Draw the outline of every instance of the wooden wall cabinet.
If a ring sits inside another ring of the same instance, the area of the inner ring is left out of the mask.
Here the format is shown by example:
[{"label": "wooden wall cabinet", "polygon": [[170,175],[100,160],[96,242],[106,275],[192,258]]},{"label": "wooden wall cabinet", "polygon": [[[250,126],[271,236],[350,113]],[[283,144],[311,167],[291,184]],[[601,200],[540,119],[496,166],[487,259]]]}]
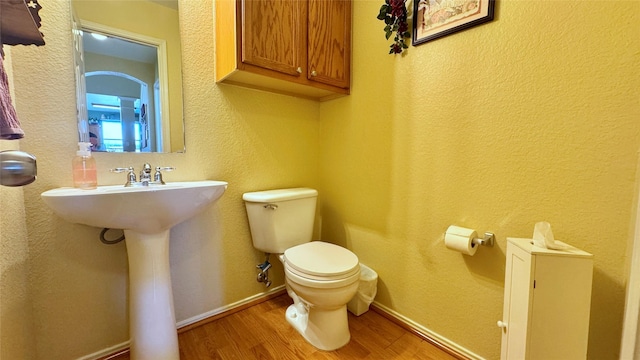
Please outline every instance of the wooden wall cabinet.
[{"label": "wooden wall cabinet", "polygon": [[216,81],[226,83],[318,100],[325,100],[349,94],[350,83],[351,41],[351,0],[216,0],[215,5],[216,31]]},{"label": "wooden wall cabinet", "polygon": [[557,359],[586,359],[587,351],[591,296],[593,268],[593,255],[570,246],[566,251],[557,251],[534,246],[531,239],[508,238],[507,251],[503,319],[497,323],[502,331],[501,359],[538,359],[542,360]]}]

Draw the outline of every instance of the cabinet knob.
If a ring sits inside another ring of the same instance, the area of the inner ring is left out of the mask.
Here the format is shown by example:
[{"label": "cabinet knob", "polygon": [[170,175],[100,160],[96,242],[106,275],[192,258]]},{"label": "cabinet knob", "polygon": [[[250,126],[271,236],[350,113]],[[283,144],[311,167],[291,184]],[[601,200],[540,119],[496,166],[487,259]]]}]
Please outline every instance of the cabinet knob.
[{"label": "cabinet knob", "polygon": [[316,75],[317,77],[317,73],[314,69],[311,73],[311,76],[315,77]]},{"label": "cabinet knob", "polygon": [[300,74],[302,73],[302,69],[303,68],[299,67],[295,70]]},{"label": "cabinet knob", "polygon": [[497,325],[499,328],[506,329],[507,327],[507,323],[506,323],[502,321],[497,321]]}]

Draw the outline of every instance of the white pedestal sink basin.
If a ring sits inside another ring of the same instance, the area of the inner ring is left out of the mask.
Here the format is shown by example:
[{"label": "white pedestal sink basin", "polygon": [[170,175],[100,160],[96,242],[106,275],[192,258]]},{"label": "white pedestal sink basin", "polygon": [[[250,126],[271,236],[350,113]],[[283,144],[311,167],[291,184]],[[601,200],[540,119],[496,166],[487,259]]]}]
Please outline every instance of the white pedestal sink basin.
[{"label": "white pedestal sink basin", "polygon": [[47,191],[41,194],[42,199],[60,217],[70,222],[102,228],[124,229],[129,265],[131,358],[138,360],[179,360],[179,354],[169,266],[169,231],[171,227],[196,215],[222,196],[227,186],[227,182],[217,181],[195,181],[191,182],[176,182],[159,185],[125,187],[121,185],[109,186],[100,186],[92,191],[72,188],[60,188]]}]

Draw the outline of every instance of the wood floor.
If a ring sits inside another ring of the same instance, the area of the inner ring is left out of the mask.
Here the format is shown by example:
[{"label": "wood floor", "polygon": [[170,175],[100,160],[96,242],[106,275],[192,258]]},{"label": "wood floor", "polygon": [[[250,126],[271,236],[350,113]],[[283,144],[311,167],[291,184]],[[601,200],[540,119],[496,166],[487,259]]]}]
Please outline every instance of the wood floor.
[{"label": "wood floor", "polygon": [[[402,328],[376,312],[371,310],[357,317],[349,313],[349,321],[351,340],[347,345],[337,350],[328,352],[319,350],[306,342],[299,333],[289,325],[285,318],[285,310],[293,301],[285,294],[235,313],[179,333],[180,360],[232,359],[237,360],[268,359],[299,360],[365,359],[370,360],[414,359],[419,360],[442,360],[465,359],[444,351],[418,336]],[[109,360],[129,360],[129,354],[121,354]]]}]

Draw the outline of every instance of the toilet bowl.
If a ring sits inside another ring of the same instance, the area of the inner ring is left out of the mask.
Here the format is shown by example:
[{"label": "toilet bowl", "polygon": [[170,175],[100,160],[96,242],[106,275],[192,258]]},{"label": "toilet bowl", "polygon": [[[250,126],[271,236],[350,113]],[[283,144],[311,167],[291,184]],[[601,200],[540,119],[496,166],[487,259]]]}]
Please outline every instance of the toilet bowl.
[{"label": "toilet bowl", "polygon": [[[346,304],[354,297],[358,289],[360,277],[360,268],[357,256],[350,251],[337,245],[321,241],[311,241],[314,220],[317,191],[309,188],[294,188],[245,193],[243,197],[247,211],[254,248],[269,254],[277,254],[284,266],[286,291],[294,302],[287,310],[285,316],[287,321],[312,345],[321,350],[334,350],[347,344],[350,339]],[[258,266],[260,268],[269,268],[268,261]]]},{"label": "toilet bowl", "polygon": [[295,302],[286,310],[286,319],[309,343],[322,350],[334,350],[348,344],[350,337],[346,305],[354,296],[358,289],[360,274],[360,268],[357,257],[348,250],[333,244],[319,241],[315,241],[297,246],[286,251],[280,258],[283,263],[285,271],[285,280],[288,294]]}]

